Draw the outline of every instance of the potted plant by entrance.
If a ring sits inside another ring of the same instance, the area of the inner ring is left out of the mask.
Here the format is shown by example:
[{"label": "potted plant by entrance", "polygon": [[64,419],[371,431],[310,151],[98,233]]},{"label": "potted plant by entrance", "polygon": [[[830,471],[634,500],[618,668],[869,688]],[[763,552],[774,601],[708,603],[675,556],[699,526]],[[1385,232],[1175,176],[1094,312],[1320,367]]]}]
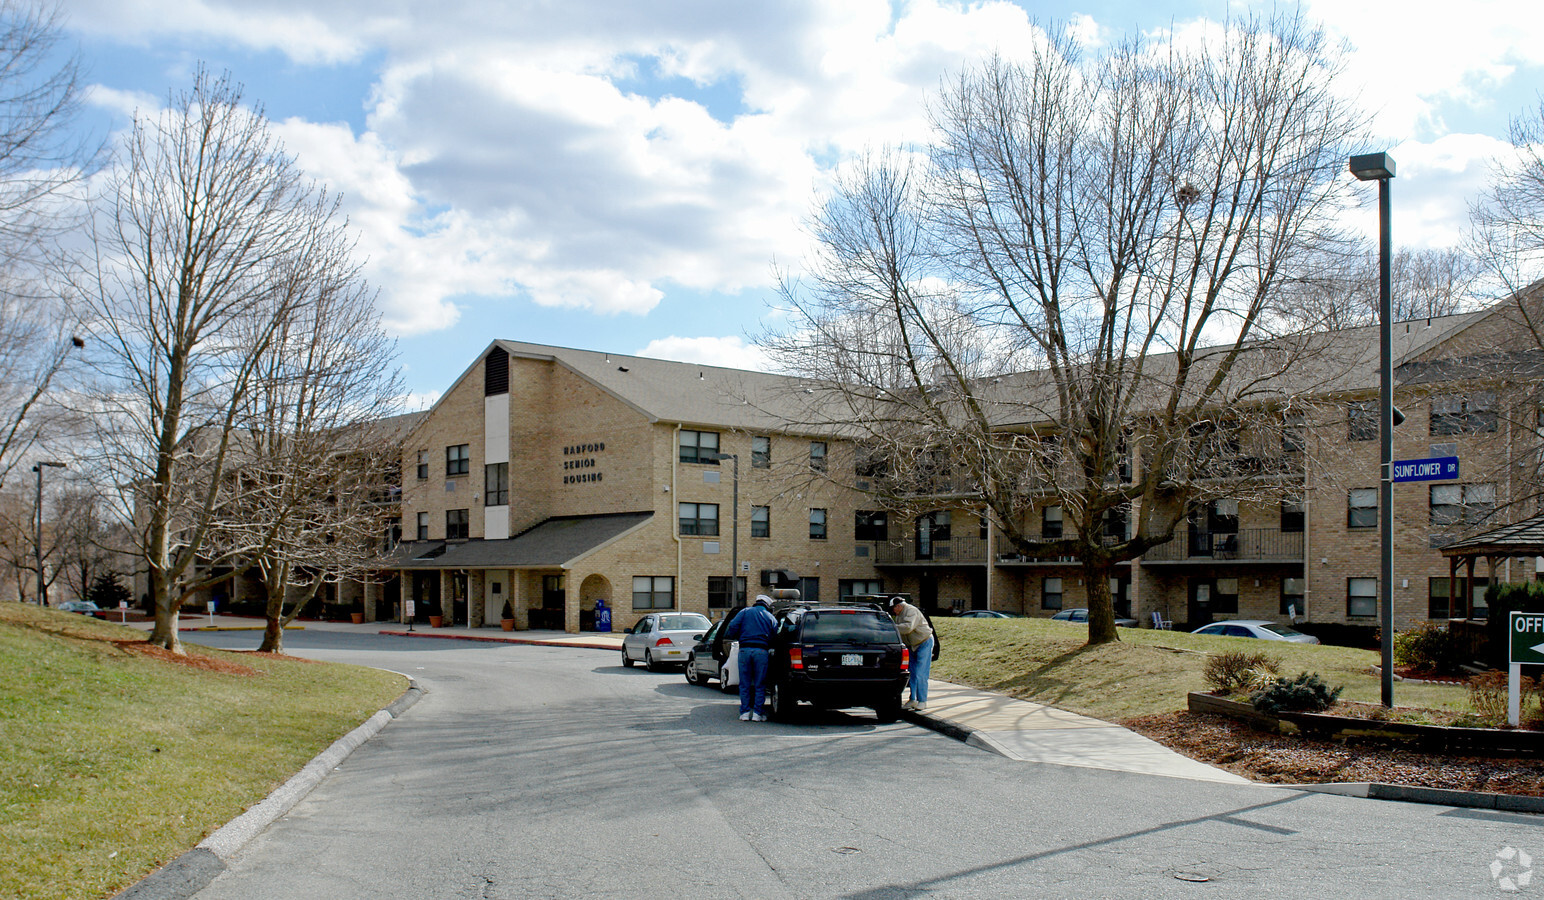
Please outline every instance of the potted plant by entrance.
[{"label": "potted plant by entrance", "polygon": [[364,611],[362,601],[356,600],[351,604],[350,611],[350,619],[353,624],[363,624],[364,620]]},{"label": "potted plant by entrance", "polygon": [[515,621],[512,610],[507,600],[503,606],[501,616],[501,626],[502,630],[508,632],[513,630],[515,625]]},{"label": "potted plant by entrance", "polygon": [[438,611],[437,611],[429,615],[430,624],[432,628],[439,628],[444,626],[444,616]]}]

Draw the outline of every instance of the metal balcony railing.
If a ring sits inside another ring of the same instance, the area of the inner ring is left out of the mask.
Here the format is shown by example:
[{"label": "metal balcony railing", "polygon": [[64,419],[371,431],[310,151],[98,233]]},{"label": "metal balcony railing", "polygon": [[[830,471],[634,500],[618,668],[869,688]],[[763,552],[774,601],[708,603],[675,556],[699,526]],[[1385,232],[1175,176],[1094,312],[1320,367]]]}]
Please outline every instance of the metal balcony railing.
[{"label": "metal balcony railing", "polygon": [[881,541],[875,543],[873,557],[875,565],[885,565],[982,563],[986,560],[986,540],[973,536],[936,540],[921,545],[917,540],[903,541]]},{"label": "metal balcony railing", "polygon": [[1279,529],[1245,529],[1235,532],[1190,531],[1178,533],[1170,542],[1151,549],[1143,557],[1143,562],[1173,562],[1210,559],[1225,560],[1300,561],[1303,555],[1303,534],[1299,532],[1284,532]]}]

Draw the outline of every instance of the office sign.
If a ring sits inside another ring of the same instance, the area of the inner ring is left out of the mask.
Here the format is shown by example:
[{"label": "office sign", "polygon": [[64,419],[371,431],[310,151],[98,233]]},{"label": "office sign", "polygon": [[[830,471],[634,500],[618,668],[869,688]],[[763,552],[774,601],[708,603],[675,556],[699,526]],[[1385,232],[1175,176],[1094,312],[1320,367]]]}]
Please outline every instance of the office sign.
[{"label": "office sign", "polygon": [[1544,613],[1528,613],[1512,611],[1509,615],[1508,631],[1510,636],[1509,662],[1516,664],[1544,664]]},{"label": "office sign", "polygon": [[1459,478],[1459,458],[1455,456],[1393,461],[1392,466],[1392,481],[1399,482],[1446,480]]}]

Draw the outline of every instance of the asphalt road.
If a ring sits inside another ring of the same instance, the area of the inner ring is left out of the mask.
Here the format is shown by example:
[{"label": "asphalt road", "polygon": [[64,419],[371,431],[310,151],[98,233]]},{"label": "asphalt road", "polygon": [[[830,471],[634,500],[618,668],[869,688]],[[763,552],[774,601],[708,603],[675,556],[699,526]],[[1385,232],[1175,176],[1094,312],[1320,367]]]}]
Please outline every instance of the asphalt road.
[{"label": "asphalt road", "polygon": [[[290,653],[387,668],[414,676],[427,693],[355,753],[291,812],[253,840],[197,897],[201,900],[586,897],[899,898],[903,897],[1344,898],[1482,897],[1544,894],[1544,880],[1526,884],[1519,851],[1544,863],[1544,817],[1368,800],[1009,761],[903,722],[881,727],[868,713],[830,714],[799,725],[739,723],[735,700],[713,689],[688,687],[680,675],[622,668],[613,652],[306,631],[285,636]],[[253,635],[196,635],[198,644],[251,648]]]}]

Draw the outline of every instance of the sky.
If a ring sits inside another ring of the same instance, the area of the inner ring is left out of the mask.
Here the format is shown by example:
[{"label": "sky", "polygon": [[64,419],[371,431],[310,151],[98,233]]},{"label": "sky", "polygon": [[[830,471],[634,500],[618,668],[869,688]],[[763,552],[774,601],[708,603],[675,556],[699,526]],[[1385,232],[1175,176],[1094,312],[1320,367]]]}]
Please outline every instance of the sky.
[{"label": "sky", "polygon": [[[1105,43],[1136,33],[1190,28],[1275,7],[1251,2],[853,0],[675,0],[519,0],[430,3],[395,0],[60,0],[67,37],[79,47],[91,88],[85,126],[112,137],[189,85],[199,63],[240,81],[302,168],[342,199],[415,407],[433,401],[496,338],[748,368],[764,365],[752,341],[774,309],[777,273],[796,270],[808,247],[804,223],[838,167],[865,149],[926,138],[926,102],[943,79],[991,53],[1012,57],[1038,28],[1072,29],[1087,43]],[[1395,157],[1394,242],[1413,249],[1450,246],[1461,240],[1471,203],[1505,153],[1509,120],[1539,103],[1544,86],[1544,7],[1522,0],[1477,0],[1439,5],[1428,0],[1306,0],[1300,10],[1349,47],[1340,90],[1370,114],[1375,145]]]}]

